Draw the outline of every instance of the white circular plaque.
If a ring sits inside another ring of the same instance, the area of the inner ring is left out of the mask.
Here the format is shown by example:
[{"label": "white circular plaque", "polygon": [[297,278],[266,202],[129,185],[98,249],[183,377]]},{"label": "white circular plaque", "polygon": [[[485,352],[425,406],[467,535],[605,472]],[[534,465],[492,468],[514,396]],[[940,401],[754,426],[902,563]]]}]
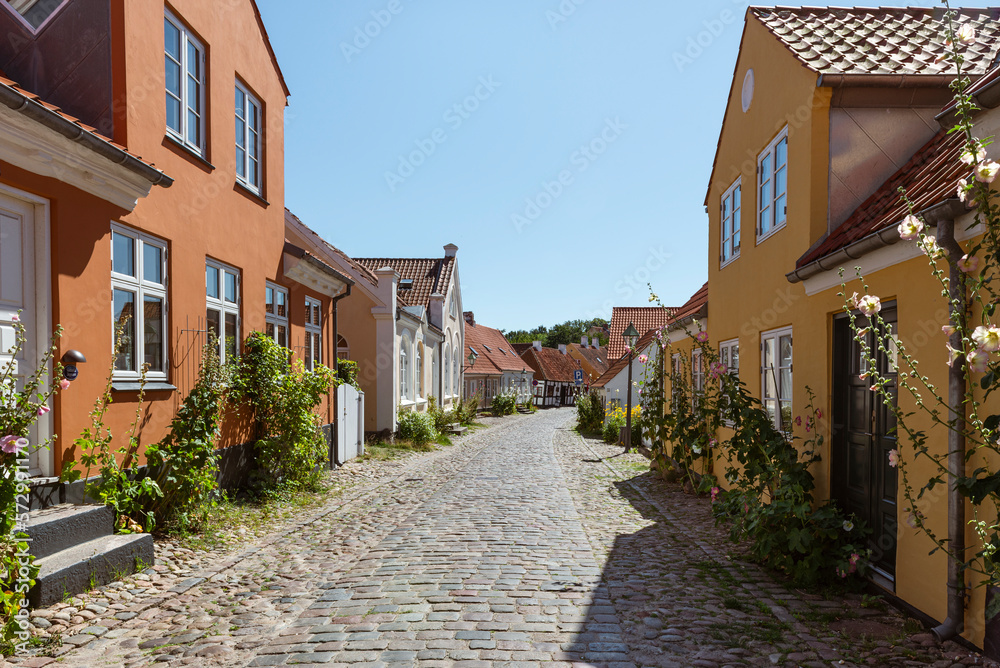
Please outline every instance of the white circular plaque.
[{"label": "white circular plaque", "polygon": [[754,92],[754,73],[753,69],[748,69],[744,79],[741,96],[743,113],[747,112],[751,105]]}]

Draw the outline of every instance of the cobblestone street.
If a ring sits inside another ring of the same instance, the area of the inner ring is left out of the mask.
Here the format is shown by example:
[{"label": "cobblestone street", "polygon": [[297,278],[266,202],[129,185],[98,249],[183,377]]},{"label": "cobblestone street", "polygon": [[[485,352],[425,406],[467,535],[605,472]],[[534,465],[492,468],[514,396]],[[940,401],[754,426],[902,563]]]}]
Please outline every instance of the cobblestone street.
[{"label": "cobblestone street", "polygon": [[890,608],[857,598],[831,600],[790,589],[750,564],[737,560],[710,519],[709,504],[651,476],[643,457],[582,438],[573,430],[575,410],[561,409],[504,419],[448,448],[411,458],[271,538],[258,541],[238,553],[192,559],[190,570],[150,569],[121,585],[112,585],[35,615],[38,628],[49,628],[56,615],[67,616],[56,657],[13,657],[20,666],[150,666],[418,665],[515,666],[590,664],[610,666],[861,665],[983,665],[983,659],[950,642],[942,647]]}]

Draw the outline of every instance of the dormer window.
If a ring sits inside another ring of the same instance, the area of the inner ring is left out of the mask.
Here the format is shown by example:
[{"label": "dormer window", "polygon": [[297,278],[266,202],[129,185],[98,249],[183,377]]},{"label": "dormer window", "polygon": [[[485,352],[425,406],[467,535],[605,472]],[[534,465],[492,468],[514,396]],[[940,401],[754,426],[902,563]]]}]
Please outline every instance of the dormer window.
[{"label": "dormer window", "polygon": [[401,279],[399,282],[399,289],[404,290],[412,289],[413,285],[413,279]]},{"label": "dormer window", "polygon": [[68,3],[68,0],[0,0],[5,5],[16,13],[18,17],[36,33],[55,13]]}]

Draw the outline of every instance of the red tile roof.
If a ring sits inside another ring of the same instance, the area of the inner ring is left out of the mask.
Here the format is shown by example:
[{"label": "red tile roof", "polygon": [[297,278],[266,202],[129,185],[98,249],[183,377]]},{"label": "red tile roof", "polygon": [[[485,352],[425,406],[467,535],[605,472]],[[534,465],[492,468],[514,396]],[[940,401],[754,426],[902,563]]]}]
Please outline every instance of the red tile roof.
[{"label": "red tile roof", "polygon": [[661,327],[667,323],[676,309],[657,307],[613,307],[608,346],[608,356],[612,359],[619,359],[625,352],[625,346],[621,333],[627,328],[629,323],[633,323],[640,336],[653,329]]},{"label": "red tile roof", "polygon": [[[623,354],[609,367],[607,371],[598,378],[591,386],[595,388],[604,387],[623,370],[627,367],[629,360],[629,354]],[[639,339],[634,349],[640,353],[647,348],[650,344],[654,342],[656,331],[655,329],[647,332]]]},{"label": "red tile roof", "polygon": [[675,310],[668,326],[680,323],[686,319],[699,314],[707,304],[708,298],[708,284],[706,281],[692,296],[685,304]]},{"label": "red tile roof", "polygon": [[823,241],[800,257],[796,264],[797,269],[833,253],[869,235],[898,224],[908,213],[908,207],[901,199],[898,189],[904,186],[916,212],[956,196],[957,180],[971,174],[970,168],[957,160],[964,147],[964,136],[960,133],[948,134],[942,130],[919,150],[909,161],[884,183],[837,228]]},{"label": "red tile roof", "polygon": [[[134,161],[130,169],[134,171],[144,171],[143,176],[157,184],[168,187],[173,183],[173,179],[153,165],[107,137],[99,133],[95,128],[84,123],[75,117],[65,112],[60,108],[43,100],[37,95],[23,88],[16,82],[0,75],[0,86],[9,90],[23,99],[24,103],[18,102],[23,110],[32,103],[40,106],[55,119],[60,119],[56,122],[67,122],[98,141],[114,149],[121,158],[118,162],[128,164],[129,157]],[[105,155],[110,161],[115,159]]]},{"label": "red tile roof", "polygon": [[514,343],[510,345],[512,345],[516,353],[519,355],[523,354],[525,351],[532,347],[533,343]]},{"label": "red tile roof", "polygon": [[[917,7],[894,8],[890,7],[751,7],[748,11],[766,27],[808,68],[823,75],[889,74],[894,75],[951,75],[954,66],[951,62],[935,60],[945,49],[943,42],[943,13],[940,9]],[[1000,43],[1000,8],[981,9],[959,8],[956,23],[971,23],[976,29],[978,41],[963,51],[968,74],[982,74],[990,67]]]},{"label": "red tile roof", "polygon": [[400,275],[400,279],[412,279],[412,288],[403,288],[401,284],[397,288],[397,294],[401,305],[420,306],[429,307],[431,294],[445,294],[455,265],[455,256],[427,259],[407,258],[354,258],[357,262],[372,272],[388,266],[395,270]]},{"label": "red tile roof", "polygon": [[535,379],[559,382],[574,383],[574,371],[582,368],[579,361],[555,349],[543,347],[540,351],[531,346],[522,356],[524,360],[535,372]]},{"label": "red tile roof", "polygon": [[480,363],[485,360],[499,372],[506,371],[510,372],[531,371],[524,361],[515,351],[500,331],[480,324],[472,325],[466,322],[464,330],[466,350],[465,355],[469,353],[469,348],[474,348],[479,357],[471,369],[466,365],[466,371],[478,372]]}]

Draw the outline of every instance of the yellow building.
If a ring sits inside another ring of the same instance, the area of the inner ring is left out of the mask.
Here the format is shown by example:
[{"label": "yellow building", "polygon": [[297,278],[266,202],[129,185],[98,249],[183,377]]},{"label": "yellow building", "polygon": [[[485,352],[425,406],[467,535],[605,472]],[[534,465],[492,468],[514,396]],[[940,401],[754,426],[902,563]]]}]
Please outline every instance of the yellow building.
[{"label": "yellow building", "polygon": [[[857,346],[845,321],[839,268],[851,279],[860,265],[895,334],[926,363],[923,369],[940,388],[948,383],[943,333],[948,311],[926,261],[912,242],[900,242],[895,228],[905,215],[895,187],[910,187],[918,210],[930,210],[928,223],[954,219],[951,199],[959,176],[956,139],[945,136],[936,118],[952,97],[948,62],[934,62],[943,49],[942,27],[931,9],[749,8],[705,202],[709,216],[708,301],[712,304],[711,345],[739,358],[739,377],[764,405],[777,426],[805,436],[793,420],[805,412],[810,387],[823,417],[818,426],[825,438],[823,457],[815,471],[818,498],[833,498],[873,527],[874,582],[939,622],[947,617],[947,559],[923,534],[907,526],[897,469],[889,467],[888,452],[897,446],[891,416],[859,377]],[[1000,27],[988,10],[963,10],[960,22],[973,21],[980,39],[966,54],[966,67],[974,79],[984,74],[995,54]],[[964,636],[982,646],[984,589],[974,588],[965,617]],[[947,504],[945,493],[923,510],[937,535],[947,535]],[[932,447],[946,452],[946,430],[931,431]],[[929,478],[930,468],[911,465],[913,479]],[[898,399],[904,411],[912,408],[913,398],[901,393]],[[882,370],[891,374],[893,361],[886,359]],[[855,280],[848,289],[862,291]],[[966,229],[961,218],[954,229]]]}]

